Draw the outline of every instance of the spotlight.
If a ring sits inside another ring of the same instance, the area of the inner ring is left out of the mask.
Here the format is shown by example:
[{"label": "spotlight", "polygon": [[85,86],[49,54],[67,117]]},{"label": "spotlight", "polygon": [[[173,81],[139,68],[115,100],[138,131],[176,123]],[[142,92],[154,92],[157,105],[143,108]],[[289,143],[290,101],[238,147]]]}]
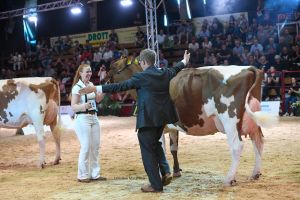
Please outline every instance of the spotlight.
[{"label": "spotlight", "polygon": [[77,7],[75,7],[71,9],[71,13],[75,15],[77,15],[81,13],[82,12],[81,8]]},{"label": "spotlight", "polygon": [[77,4],[73,7],[71,9],[71,13],[75,15],[81,14],[82,13],[82,9],[83,5],[82,3],[79,3]]},{"label": "spotlight", "polygon": [[36,24],[37,20],[37,17],[35,16],[29,16],[28,19],[30,22],[35,22]]},{"label": "spotlight", "polygon": [[122,6],[127,7],[132,5],[132,3],[133,5],[132,0],[121,0],[120,3]]}]

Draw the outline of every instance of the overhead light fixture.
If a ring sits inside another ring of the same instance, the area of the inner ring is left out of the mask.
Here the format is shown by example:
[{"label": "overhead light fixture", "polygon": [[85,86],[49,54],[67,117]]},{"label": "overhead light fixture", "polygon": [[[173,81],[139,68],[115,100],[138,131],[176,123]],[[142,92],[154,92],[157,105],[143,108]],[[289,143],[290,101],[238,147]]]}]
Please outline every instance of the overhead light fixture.
[{"label": "overhead light fixture", "polygon": [[120,3],[122,6],[127,7],[132,5],[132,3],[133,5],[132,0],[121,0]]},{"label": "overhead light fixture", "polygon": [[82,13],[82,9],[83,5],[82,3],[77,3],[79,4],[75,4],[77,5],[71,8],[71,13],[75,15],[81,14]]}]

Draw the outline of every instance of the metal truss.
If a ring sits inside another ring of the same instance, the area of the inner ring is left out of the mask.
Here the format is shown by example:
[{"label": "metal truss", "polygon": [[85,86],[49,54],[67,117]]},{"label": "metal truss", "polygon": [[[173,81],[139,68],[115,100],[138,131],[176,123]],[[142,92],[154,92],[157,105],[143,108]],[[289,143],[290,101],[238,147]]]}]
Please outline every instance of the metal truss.
[{"label": "metal truss", "polygon": [[144,4],[146,17],[146,21],[147,37],[147,42],[148,48],[154,50],[156,53],[157,54],[156,61],[157,66],[159,67],[159,48],[157,38],[158,33],[157,28],[157,17],[156,13],[157,9],[159,6],[163,1],[164,0],[161,0],[157,7],[156,4],[156,0],[145,0]]},{"label": "metal truss", "polygon": [[19,9],[10,11],[2,12],[0,14],[0,20],[3,19],[11,18],[19,16],[27,15],[34,11],[35,12],[42,12],[54,10],[68,7],[75,6],[81,3],[81,0],[60,0],[62,1],[57,1],[49,3],[37,5],[36,7],[32,7]]}]

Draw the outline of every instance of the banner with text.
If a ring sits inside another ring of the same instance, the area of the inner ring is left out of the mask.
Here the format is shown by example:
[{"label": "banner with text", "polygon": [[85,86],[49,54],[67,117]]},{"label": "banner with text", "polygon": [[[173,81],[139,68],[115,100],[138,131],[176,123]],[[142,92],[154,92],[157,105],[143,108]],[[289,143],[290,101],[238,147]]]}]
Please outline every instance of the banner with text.
[{"label": "banner with text", "polygon": [[[90,44],[95,45],[103,44],[109,40],[109,35],[111,32],[111,30],[104,30],[102,31],[92,32],[79,34],[69,35],[70,39],[74,42],[78,40],[79,44],[86,44],[87,39],[88,40]],[[117,34],[119,39],[119,44],[134,43],[135,41],[135,36],[137,31],[137,27],[129,27],[127,28],[114,29]],[[50,38],[50,44],[52,48],[58,39],[59,37],[54,37]],[[60,36],[62,37],[59,38],[64,39],[66,36]],[[141,27],[142,29],[145,27]]]}]

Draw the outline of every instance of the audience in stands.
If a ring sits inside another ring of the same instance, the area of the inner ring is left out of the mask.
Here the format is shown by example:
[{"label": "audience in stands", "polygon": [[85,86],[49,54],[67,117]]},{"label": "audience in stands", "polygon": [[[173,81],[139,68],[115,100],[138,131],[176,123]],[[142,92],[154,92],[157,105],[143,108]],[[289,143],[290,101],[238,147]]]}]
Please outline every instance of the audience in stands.
[{"label": "audience in stands", "polygon": [[[284,94],[280,92],[281,81],[283,74],[283,70],[300,70],[300,36],[294,36],[292,32],[287,28],[283,29],[279,36],[274,21],[269,12],[261,12],[259,16],[250,20],[249,25],[245,15],[241,14],[238,18],[232,15],[228,18],[228,22],[224,24],[216,17],[210,22],[206,19],[203,20],[202,25],[193,32],[193,28],[191,22],[187,21],[177,21],[169,25],[168,30],[161,28],[157,40],[161,51],[159,67],[166,67],[172,62],[178,50],[188,48],[191,53],[191,67],[198,67],[210,65],[230,65],[234,64],[239,65],[250,65],[264,70],[266,75],[263,90],[263,100],[279,99]],[[81,44],[77,41],[72,41],[69,36],[64,37],[60,37],[53,43],[52,48],[49,48],[49,44],[44,40],[37,41],[36,52],[24,53],[15,52],[11,54],[9,59],[6,63],[7,67],[1,69],[0,78],[12,78],[18,76],[53,76],[64,83],[66,90],[69,90],[70,80],[63,79],[62,76],[73,77],[77,66],[81,63],[91,64],[93,70],[99,71],[96,81],[103,81],[103,75],[99,74],[103,70],[109,70],[111,61],[117,59],[121,56],[128,56],[128,64],[139,62],[136,56],[142,48],[146,47],[146,36],[143,30],[139,26],[143,25],[141,16],[137,13],[134,25],[138,25],[134,43],[135,47],[128,49],[123,44],[119,44],[118,36],[115,30],[111,30],[108,42],[94,47],[87,40],[85,44]],[[285,72],[285,76],[291,77],[295,82],[299,81],[300,73],[293,74]],[[287,109],[286,102],[292,103],[286,99],[285,104],[285,109]]]}]

